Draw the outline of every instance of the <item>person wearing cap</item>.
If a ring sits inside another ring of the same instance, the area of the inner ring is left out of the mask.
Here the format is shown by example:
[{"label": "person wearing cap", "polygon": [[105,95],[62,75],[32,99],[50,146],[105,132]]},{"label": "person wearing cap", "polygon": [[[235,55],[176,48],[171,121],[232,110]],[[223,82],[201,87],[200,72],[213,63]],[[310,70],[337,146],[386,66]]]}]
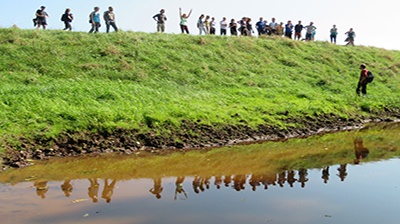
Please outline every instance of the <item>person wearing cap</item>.
[{"label": "person wearing cap", "polygon": [[159,14],[157,14],[152,17],[157,23],[157,32],[164,32],[165,30],[165,23],[167,20],[167,18],[165,14],[165,10],[163,9],[161,9]]},{"label": "person wearing cap", "polygon": [[362,94],[365,95],[367,94],[367,86],[368,82],[367,79],[368,75],[368,71],[365,64],[361,64],[360,67],[361,71],[357,87],[356,91],[357,95],[360,95],[360,90]]},{"label": "person wearing cap", "polygon": [[44,28],[42,29],[46,29],[47,21],[46,23],[46,18],[49,17],[49,16],[45,10],[45,6],[41,6],[36,12],[36,22],[35,22],[37,25],[37,29],[39,29],[41,25]]}]

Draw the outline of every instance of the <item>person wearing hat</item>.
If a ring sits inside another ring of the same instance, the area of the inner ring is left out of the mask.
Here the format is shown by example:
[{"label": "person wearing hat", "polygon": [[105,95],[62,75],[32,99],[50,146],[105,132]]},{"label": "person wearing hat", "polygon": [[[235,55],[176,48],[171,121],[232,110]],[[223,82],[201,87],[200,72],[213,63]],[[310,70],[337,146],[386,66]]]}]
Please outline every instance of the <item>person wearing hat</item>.
[{"label": "person wearing hat", "polygon": [[41,25],[44,28],[42,29],[46,29],[47,21],[46,23],[46,18],[49,17],[49,16],[45,10],[45,6],[41,6],[36,12],[36,20],[35,24],[37,25],[37,29],[39,29]]},{"label": "person wearing hat", "polygon": [[157,23],[157,32],[164,32],[165,30],[165,21],[167,21],[167,17],[165,15],[165,10],[163,9],[161,9],[159,14],[154,15],[153,18]]}]

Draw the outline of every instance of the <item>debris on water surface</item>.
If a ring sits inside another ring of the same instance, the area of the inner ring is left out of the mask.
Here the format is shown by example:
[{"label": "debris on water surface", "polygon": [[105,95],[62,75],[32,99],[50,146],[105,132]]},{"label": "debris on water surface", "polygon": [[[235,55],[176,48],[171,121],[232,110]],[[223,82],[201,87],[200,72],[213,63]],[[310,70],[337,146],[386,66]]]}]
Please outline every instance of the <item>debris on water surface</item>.
[{"label": "debris on water surface", "polygon": [[77,199],[72,201],[73,204],[83,202],[89,200],[87,199]]}]

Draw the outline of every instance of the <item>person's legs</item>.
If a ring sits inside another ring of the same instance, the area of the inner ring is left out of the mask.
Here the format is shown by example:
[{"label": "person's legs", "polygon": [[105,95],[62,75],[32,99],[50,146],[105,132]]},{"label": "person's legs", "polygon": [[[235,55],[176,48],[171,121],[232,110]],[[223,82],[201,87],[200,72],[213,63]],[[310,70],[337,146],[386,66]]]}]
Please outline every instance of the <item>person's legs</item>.
[{"label": "person's legs", "polygon": [[110,25],[111,22],[109,21],[104,22],[106,23],[106,33],[109,33]]},{"label": "person's legs", "polygon": [[113,20],[110,24],[113,28],[115,32],[118,32],[118,28],[115,22]]},{"label": "person's legs", "polygon": [[96,22],[95,25],[95,33],[99,32],[100,23]]},{"label": "person's legs", "polygon": [[362,94],[365,95],[367,94],[367,83],[363,84],[360,86],[362,87],[361,90]]}]

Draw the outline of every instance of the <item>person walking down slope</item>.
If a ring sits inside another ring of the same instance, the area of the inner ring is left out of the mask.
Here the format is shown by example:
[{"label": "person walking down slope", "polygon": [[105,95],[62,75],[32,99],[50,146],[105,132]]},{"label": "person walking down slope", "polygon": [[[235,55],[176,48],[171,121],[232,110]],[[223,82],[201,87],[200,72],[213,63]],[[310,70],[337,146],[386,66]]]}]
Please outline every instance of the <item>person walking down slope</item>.
[{"label": "person walking down slope", "polygon": [[354,33],[353,28],[349,28],[351,29],[345,33],[347,36],[347,37],[345,41],[349,43],[345,44],[347,45],[345,46],[350,45],[354,46],[355,31]]},{"label": "person walking down slope", "polygon": [[179,8],[180,22],[180,26],[182,34],[186,33],[189,34],[189,30],[187,24],[187,20],[190,16],[192,12],[192,9],[190,10],[188,14],[182,14],[182,12],[181,8]]},{"label": "person walking down slope", "polygon": [[46,30],[47,23],[46,18],[50,17],[49,16],[45,10],[45,6],[41,6],[41,8],[36,11],[36,19],[34,19],[35,25],[37,25],[37,29],[41,28],[39,27],[42,26],[44,30],[45,28]]},{"label": "person walking down slope", "polygon": [[100,14],[99,12],[100,8],[96,6],[95,8],[94,6],[94,11],[90,14],[90,18],[89,22],[90,22],[92,26],[89,32],[90,33],[96,32],[95,33],[99,32],[100,22]]},{"label": "person walking down slope", "polygon": [[306,30],[306,41],[310,41],[313,40],[313,33],[315,36],[315,31],[317,28],[313,25],[313,21],[312,23],[311,21],[309,25],[304,27]]},{"label": "person walking down slope", "polygon": [[152,17],[157,23],[157,32],[163,32],[161,33],[165,32],[165,23],[167,20],[167,18],[165,14],[165,10],[161,8],[160,13],[157,14]]},{"label": "person walking down slope", "polygon": [[65,28],[62,30],[67,30],[71,31],[72,29],[71,23],[73,19],[73,14],[72,14],[70,9],[68,8],[67,8],[61,18],[61,21],[63,21],[65,25]]},{"label": "person walking down slope", "polygon": [[357,87],[356,91],[357,95],[360,95],[360,90],[363,95],[366,95],[367,93],[367,87],[368,81],[367,79],[368,75],[368,71],[365,64],[361,64],[360,67],[361,71]]},{"label": "person walking down slope", "polygon": [[103,17],[105,21],[106,25],[106,32],[109,33],[110,27],[111,25],[116,33],[117,31],[118,33],[118,28],[115,22],[115,16],[113,7],[110,6],[107,11],[104,12]]}]

